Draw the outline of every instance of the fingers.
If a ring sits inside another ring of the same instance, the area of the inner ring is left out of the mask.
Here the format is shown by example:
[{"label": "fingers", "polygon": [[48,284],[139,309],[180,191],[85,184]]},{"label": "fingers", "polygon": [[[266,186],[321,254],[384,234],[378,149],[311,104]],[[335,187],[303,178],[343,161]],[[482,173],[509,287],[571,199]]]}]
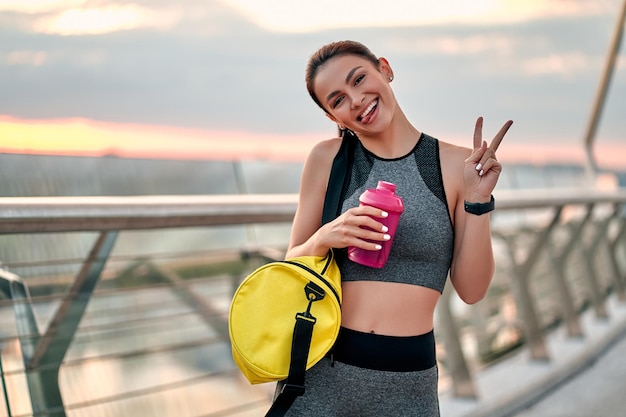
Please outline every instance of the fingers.
[{"label": "fingers", "polygon": [[473,139],[473,151],[469,158],[465,161],[467,162],[476,164],[476,170],[479,171],[484,170],[485,163],[491,158],[496,159],[495,153],[507,132],[513,123],[513,120],[508,120],[501,128],[492,140],[491,144],[487,147],[486,142],[482,140],[483,117],[479,117],[476,122]]},{"label": "fingers", "polygon": [[385,211],[381,209],[372,206],[366,205],[360,205],[359,207],[358,205],[358,210],[359,214],[364,215],[372,216],[380,218],[384,218],[388,217],[388,213]]},{"label": "fingers", "polygon": [[488,150],[486,142],[483,141],[483,142],[476,147],[474,149],[470,156],[466,160],[467,164],[468,163],[478,164],[485,153]]},{"label": "fingers", "polygon": [[485,152],[483,153],[475,167],[476,171],[477,171],[479,176],[483,176],[487,172],[495,167],[501,167],[501,164],[497,161],[494,150],[490,148],[486,148]]},{"label": "fingers", "polygon": [[364,205],[355,208],[350,211],[354,214],[355,225],[361,229],[374,231],[374,233],[386,233],[388,230],[387,226],[376,219],[379,218],[385,218],[389,215],[385,211],[371,206]]},{"label": "fingers", "polygon": [[485,162],[480,162],[476,167],[479,176],[483,176],[484,175],[491,170],[498,172],[502,171],[501,170],[501,164],[494,158],[489,158],[484,161]]},{"label": "fingers", "polygon": [[379,209],[369,206],[360,206],[349,210],[344,215],[342,230],[342,246],[354,246],[368,250],[378,250],[382,249],[381,242],[390,240],[391,236],[387,233],[389,228],[376,219],[386,217],[385,212]]},{"label": "fingers", "polygon": [[479,116],[476,122],[473,139],[473,149],[475,150],[479,148],[481,146],[482,142],[482,136],[483,118]]},{"label": "fingers", "polygon": [[502,127],[493,139],[489,147],[494,153],[498,148],[504,137],[513,123],[513,121],[512,120],[508,120]]}]

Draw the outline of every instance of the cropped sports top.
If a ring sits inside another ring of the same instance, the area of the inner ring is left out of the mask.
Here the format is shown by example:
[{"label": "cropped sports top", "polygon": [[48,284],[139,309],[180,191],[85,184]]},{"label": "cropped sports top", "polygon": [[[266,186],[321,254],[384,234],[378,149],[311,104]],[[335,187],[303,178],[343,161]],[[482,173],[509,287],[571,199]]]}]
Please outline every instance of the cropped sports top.
[{"label": "cropped sports top", "polygon": [[404,283],[427,287],[443,292],[452,258],[454,234],[442,179],[438,140],[423,133],[413,150],[405,156],[393,159],[384,159],[375,155],[363,147],[360,141],[357,141],[347,190],[341,209],[342,213],[353,207],[358,207],[360,194],[368,188],[375,188],[379,180],[396,183],[396,193],[404,200],[404,211],[401,215],[387,263],[380,269],[364,266],[351,261],[347,257],[347,250],[337,251],[337,260],[342,276],[342,281],[379,281]]}]

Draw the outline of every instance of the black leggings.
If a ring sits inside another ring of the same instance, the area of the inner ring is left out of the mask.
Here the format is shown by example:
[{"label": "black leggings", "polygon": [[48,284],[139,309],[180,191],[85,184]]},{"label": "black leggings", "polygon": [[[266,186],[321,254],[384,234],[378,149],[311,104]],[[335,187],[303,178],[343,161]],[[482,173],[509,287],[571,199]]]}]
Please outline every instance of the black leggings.
[{"label": "black leggings", "polygon": [[362,368],[385,371],[401,372],[418,371],[428,369],[436,365],[435,341],[433,330],[423,335],[405,337],[389,336],[361,332],[342,327],[334,346],[327,356],[333,360]]},{"label": "black leggings", "polygon": [[[385,336],[361,332],[342,328],[336,343],[330,354],[307,371],[305,382],[305,394],[296,400],[286,416],[311,417],[381,417],[439,417],[438,390],[438,374],[435,353],[435,339],[432,331],[423,335],[406,337]],[[278,393],[282,385],[280,381],[277,388]]]}]

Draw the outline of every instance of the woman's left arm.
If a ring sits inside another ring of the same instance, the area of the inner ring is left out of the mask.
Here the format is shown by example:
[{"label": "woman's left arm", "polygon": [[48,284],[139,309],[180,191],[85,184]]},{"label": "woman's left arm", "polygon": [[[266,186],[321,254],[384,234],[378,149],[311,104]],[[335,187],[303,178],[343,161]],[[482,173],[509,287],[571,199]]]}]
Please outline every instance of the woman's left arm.
[{"label": "woman's left arm", "polygon": [[475,126],[473,142],[473,149],[469,157],[464,161],[463,176],[464,180],[458,191],[455,208],[455,241],[453,257],[450,273],[452,284],[462,300],[469,304],[477,303],[485,296],[495,270],[495,263],[492,249],[490,219],[490,213],[476,214],[479,210],[473,213],[466,211],[466,203],[488,207],[502,168],[501,164],[497,161],[495,153],[503,138],[513,122],[509,120],[503,126],[494,138],[489,146],[482,138],[482,131],[483,119],[479,117]]}]

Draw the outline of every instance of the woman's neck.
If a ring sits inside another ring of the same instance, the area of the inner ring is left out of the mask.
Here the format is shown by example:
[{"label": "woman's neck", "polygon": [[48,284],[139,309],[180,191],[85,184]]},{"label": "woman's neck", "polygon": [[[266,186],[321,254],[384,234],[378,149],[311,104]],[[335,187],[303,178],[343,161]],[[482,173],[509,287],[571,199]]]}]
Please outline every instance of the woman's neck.
[{"label": "woman's neck", "polygon": [[403,156],[410,152],[415,146],[420,137],[421,132],[412,125],[401,110],[398,109],[396,115],[390,124],[388,128],[378,134],[363,134],[357,133],[362,143],[369,151],[382,158],[391,159]]}]

